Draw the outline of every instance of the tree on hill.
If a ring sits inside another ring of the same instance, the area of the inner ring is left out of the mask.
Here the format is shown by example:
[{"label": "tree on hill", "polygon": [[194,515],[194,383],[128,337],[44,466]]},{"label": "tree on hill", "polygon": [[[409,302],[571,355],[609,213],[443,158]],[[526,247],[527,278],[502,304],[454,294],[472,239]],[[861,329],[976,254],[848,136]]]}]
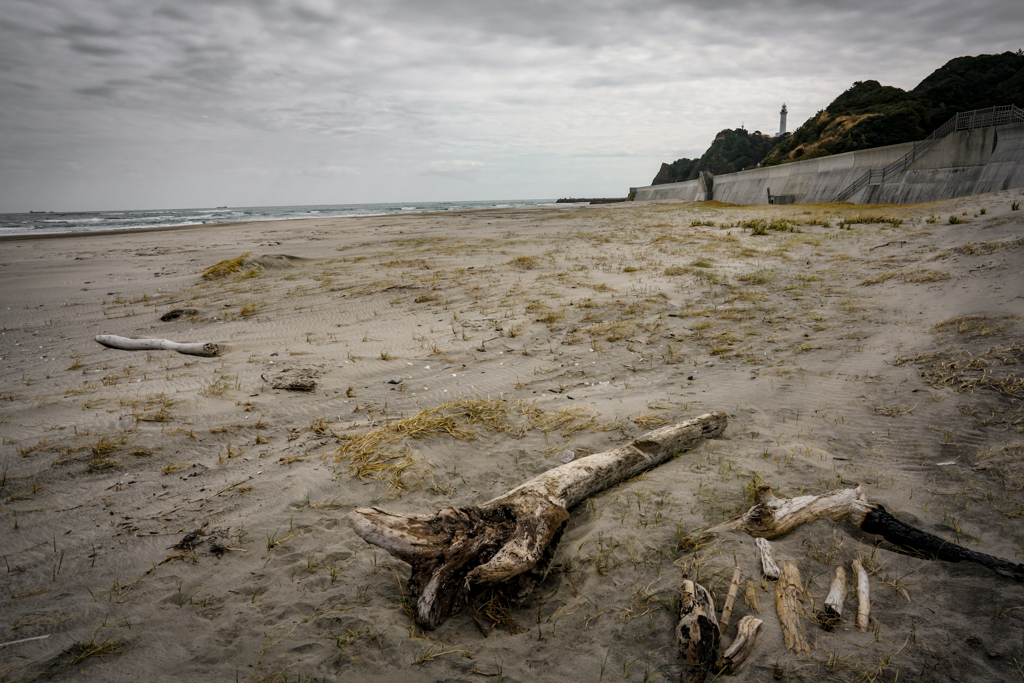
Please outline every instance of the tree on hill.
[{"label": "tree on hill", "polygon": [[709,171],[714,174],[730,173],[755,166],[775,144],[777,140],[758,131],[750,133],[744,128],[737,129],[725,129],[719,132],[709,148],[700,159],[679,159],[671,164],[663,164],[652,185],[691,180],[697,178],[700,171]]}]

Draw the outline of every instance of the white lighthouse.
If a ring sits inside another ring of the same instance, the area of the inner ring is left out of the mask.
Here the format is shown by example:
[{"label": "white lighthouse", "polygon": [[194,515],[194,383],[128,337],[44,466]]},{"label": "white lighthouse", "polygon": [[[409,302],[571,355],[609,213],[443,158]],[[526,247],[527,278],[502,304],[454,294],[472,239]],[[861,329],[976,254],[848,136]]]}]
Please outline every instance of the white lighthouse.
[{"label": "white lighthouse", "polygon": [[782,136],[786,134],[787,131],[786,126],[786,121],[788,110],[785,102],[782,106],[780,113],[780,127],[779,131],[778,136]]}]

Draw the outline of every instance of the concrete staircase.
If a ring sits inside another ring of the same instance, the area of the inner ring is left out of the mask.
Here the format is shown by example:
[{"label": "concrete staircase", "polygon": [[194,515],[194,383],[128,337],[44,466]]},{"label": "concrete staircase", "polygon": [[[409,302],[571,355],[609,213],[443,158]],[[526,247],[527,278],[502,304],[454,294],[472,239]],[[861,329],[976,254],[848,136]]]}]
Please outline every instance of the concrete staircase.
[{"label": "concrete staircase", "polygon": [[954,132],[962,131],[1020,122],[1024,122],[1024,111],[1012,104],[958,113],[924,140],[914,143],[913,149],[901,158],[881,168],[871,168],[851,183],[835,196],[834,202],[846,201],[856,196],[858,192],[870,185],[879,185],[888,179],[904,171],[915,161],[934,147],[937,142]]}]

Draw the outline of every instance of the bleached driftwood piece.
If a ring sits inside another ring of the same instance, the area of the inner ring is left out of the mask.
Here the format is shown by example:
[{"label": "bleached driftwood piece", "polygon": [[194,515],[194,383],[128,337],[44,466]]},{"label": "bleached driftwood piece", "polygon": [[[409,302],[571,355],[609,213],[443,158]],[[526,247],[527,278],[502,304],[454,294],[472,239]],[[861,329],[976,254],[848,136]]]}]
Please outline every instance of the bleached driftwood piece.
[{"label": "bleached driftwood piece", "polygon": [[773,539],[783,535],[799,525],[824,517],[830,517],[838,520],[849,516],[852,511],[860,507],[867,508],[871,505],[861,499],[862,488],[841,489],[817,496],[809,495],[788,499],[778,499],[769,486],[760,484],[755,494],[756,504],[741,516],[705,531],[702,537],[707,538],[727,530],[742,530],[756,537]]},{"label": "bleached driftwood piece", "polygon": [[192,355],[210,357],[219,355],[220,351],[219,346],[215,343],[210,342],[202,343],[180,343],[162,339],[140,339],[130,338],[113,335],[99,335],[94,338],[101,345],[114,349],[135,351],[140,350],[169,350],[188,355]]},{"label": "bleached driftwood piece", "polygon": [[764,621],[746,614],[737,625],[737,637],[723,655],[720,664],[720,671],[727,675],[734,675],[740,670],[754,648],[756,644],[756,636]]},{"label": "bleached driftwood piece", "polygon": [[817,615],[817,620],[825,630],[830,631],[837,625],[841,623],[843,606],[846,596],[846,576],[844,567],[839,566],[831,583],[829,592],[824,602],[823,608]]},{"label": "bleached driftwood piece", "polygon": [[681,587],[680,596],[679,619],[676,630],[676,636],[683,662],[683,670],[681,680],[685,683],[703,683],[716,664],[721,637],[719,626],[716,620],[714,603],[710,594],[704,587],[689,580],[684,580]]},{"label": "bleached driftwood piece", "polygon": [[748,581],[745,591],[744,601],[748,608],[759,614],[760,611],[758,602],[757,591],[752,582]]},{"label": "bleached driftwood piece", "polygon": [[417,599],[416,620],[425,629],[434,629],[465,602],[473,585],[500,583],[514,598],[523,599],[545,576],[571,509],[588,497],[659,464],[705,439],[720,435],[727,425],[726,413],[715,412],[649,432],[622,447],[578,459],[545,472],[489,502],[458,508],[446,507],[429,514],[395,514],[373,507],[358,508],[348,515],[353,529],[366,541],[379,546],[413,566],[408,588]]},{"label": "bleached driftwood piece", "polygon": [[862,632],[866,632],[869,628],[870,598],[869,577],[860,560],[856,559],[852,561],[852,566],[857,578],[858,611],[857,622],[858,627]]},{"label": "bleached driftwood piece", "polygon": [[729,624],[732,610],[737,594],[741,572],[737,562],[734,569],[729,591],[724,605],[720,622],[720,627],[723,633]]},{"label": "bleached driftwood piece", "polygon": [[809,647],[803,636],[803,628],[801,622],[803,589],[797,565],[791,560],[786,560],[775,588],[775,597],[777,613],[783,633],[785,646],[799,655],[809,657]]},{"label": "bleached driftwood piece", "polygon": [[761,485],[756,492],[757,503],[741,516],[702,532],[700,541],[705,541],[723,531],[742,530],[754,536],[769,539],[776,538],[804,523],[827,517],[838,521],[847,518],[864,532],[878,535],[901,551],[921,558],[954,562],[966,561],[979,564],[1005,576],[1024,581],[1024,564],[1018,564],[989,555],[970,550],[904,523],[889,514],[881,504],[868,502],[861,487],[838,490],[816,496],[802,496],[790,499],[778,499],[768,485]]},{"label": "bleached driftwood piece", "polygon": [[760,556],[763,572],[766,577],[771,580],[777,580],[780,574],[780,570],[773,557],[770,543],[764,538],[759,537],[755,539],[755,544]]}]

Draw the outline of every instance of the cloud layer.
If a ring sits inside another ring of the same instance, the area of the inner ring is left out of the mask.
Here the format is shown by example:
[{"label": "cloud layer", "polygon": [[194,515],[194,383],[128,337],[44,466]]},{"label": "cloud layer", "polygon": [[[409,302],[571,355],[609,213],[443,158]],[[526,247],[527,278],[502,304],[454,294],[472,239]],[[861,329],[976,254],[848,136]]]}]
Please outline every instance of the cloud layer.
[{"label": "cloud layer", "polygon": [[1016,0],[863,2],[789,0],[697,2],[675,0],[551,2],[380,0],[371,4],[330,0],[180,0],[162,5],[126,0],[7,0],[0,28],[0,211],[138,208],[623,195],[629,186],[647,184],[662,161],[701,154],[719,129],[740,126],[774,133],[783,100],[793,129],[856,80],[872,78],[907,89],[954,56],[1019,49],[1024,26]]}]

